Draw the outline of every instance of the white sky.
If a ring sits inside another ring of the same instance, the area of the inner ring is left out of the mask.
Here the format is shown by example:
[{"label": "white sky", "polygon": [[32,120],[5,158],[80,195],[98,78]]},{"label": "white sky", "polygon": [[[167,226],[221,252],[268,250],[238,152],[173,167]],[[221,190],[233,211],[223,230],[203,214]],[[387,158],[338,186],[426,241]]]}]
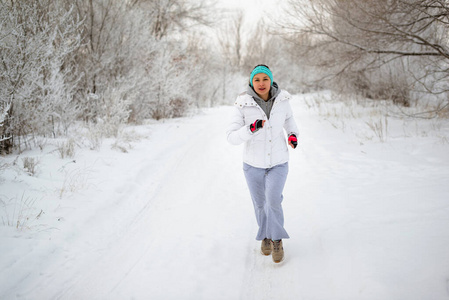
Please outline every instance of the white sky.
[{"label": "white sky", "polygon": [[268,13],[274,17],[279,12],[280,8],[280,3],[285,2],[280,0],[223,0],[219,0],[217,6],[225,8],[234,9],[240,9],[244,10],[245,14],[246,21],[251,22],[256,21],[262,16]]}]

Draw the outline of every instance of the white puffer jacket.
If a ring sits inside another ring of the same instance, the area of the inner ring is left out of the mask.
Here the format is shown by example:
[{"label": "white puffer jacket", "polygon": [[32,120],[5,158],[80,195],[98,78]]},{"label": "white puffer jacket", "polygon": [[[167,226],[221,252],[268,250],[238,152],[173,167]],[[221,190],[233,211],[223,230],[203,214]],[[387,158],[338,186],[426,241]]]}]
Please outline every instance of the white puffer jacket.
[{"label": "white puffer jacket", "polygon": [[[270,115],[269,120],[261,107],[256,103],[252,97],[245,92],[239,95],[236,100],[227,133],[228,142],[234,145],[244,143],[243,161],[251,166],[259,168],[270,168],[288,161],[289,157],[286,138],[284,128],[287,135],[294,134],[298,137],[298,130],[293,117],[289,101],[292,97],[288,92],[281,90],[274,103]],[[264,127],[253,133],[250,130],[250,125],[258,119],[266,120]]]}]

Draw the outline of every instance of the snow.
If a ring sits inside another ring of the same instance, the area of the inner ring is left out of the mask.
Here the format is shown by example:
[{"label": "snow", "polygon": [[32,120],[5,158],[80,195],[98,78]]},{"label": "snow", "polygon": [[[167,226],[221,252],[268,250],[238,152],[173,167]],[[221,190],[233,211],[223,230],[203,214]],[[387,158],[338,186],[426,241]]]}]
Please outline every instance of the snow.
[{"label": "snow", "polygon": [[[290,170],[284,194],[285,227],[292,238],[284,241],[286,259],[280,264],[274,264],[270,258],[260,255],[259,244],[254,238],[257,230],[251,202],[242,171],[241,147],[228,145],[224,135],[231,107],[210,108],[195,116],[137,126],[128,130],[135,139],[126,145],[127,154],[119,151],[112,140],[105,141],[98,151],[79,146],[74,157],[61,159],[50,142],[40,149],[5,158],[5,162],[16,165],[1,172],[0,196],[0,266],[0,299],[272,299],[399,299],[449,299],[449,122],[445,120],[420,120],[389,117],[382,134],[371,129],[368,124],[379,123],[384,118],[368,107],[348,106],[324,100],[329,94],[296,95],[292,103],[300,132],[298,148],[291,151]],[[24,157],[38,158],[36,175],[27,175],[21,166]]]}]

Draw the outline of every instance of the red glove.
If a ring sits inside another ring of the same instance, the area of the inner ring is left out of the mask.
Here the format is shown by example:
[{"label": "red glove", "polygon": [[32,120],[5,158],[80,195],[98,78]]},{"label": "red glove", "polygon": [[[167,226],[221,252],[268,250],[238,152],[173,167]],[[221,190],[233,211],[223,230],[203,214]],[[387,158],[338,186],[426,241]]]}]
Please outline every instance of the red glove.
[{"label": "red glove", "polygon": [[289,144],[294,148],[296,148],[298,143],[297,140],[297,138],[295,134],[291,134],[288,139]]},{"label": "red glove", "polygon": [[254,123],[250,125],[250,129],[252,133],[256,132],[257,131],[261,128],[262,128],[265,122],[266,121],[262,120],[259,119],[254,122]]}]

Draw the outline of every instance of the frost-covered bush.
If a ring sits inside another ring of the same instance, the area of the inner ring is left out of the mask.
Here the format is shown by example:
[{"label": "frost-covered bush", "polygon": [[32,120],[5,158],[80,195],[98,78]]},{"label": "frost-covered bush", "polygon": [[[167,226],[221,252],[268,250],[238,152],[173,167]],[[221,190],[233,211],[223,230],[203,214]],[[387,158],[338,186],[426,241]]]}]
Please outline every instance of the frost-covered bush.
[{"label": "frost-covered bush", "polygon": [[148,75],[150,85],[148,89],[148,93],[151,117],[157,120],[164,118],[168,118],[176,116],[182,116],[186,111],[191,100],[192,86],[198,76],[198,73],[194,65],[189,64],[189,58],[185,54],[185,48],[178,44],[174,44],[169,41],[161,43],[160,49],[156,53],[154,58],[151,63],[152,68]]},{"label": "frost-covered bush", "polygon": [[448,101],[449,87],[447,79],[449,75],[449,45],[447,41],[449,30],[447,19],[449,8],[448,1],[432,1],[424,0],[406,1],[400,0],[378,1],[368,1],[348,0],[342,1],[311,0],[307,1],[289,1],[285,11],[290,17],[281,21],[279,28],[288,30],[287,36],[293,39],[307,58],[307,62],[316,67],[323,74],[322,79],[331,79],[329,86],[372,98],[383,99],[387,97],[397,103],[407,107],[417,94],[421,94],[420,98]]},{"label": "frost-covered bush", "polygon": [[[77,99],[84,120],[92,123],[110,118],[102,107],[105,93],[112,97],[119,97],[128,103],[122,107],[129,113],[128,118],[119,118],[126,122],[140,123],[149,117],[157,119],[183,115],[189,107],[194,93],[192,88],[187,86],[195,81],[205,79],[196,73],[196,64],[191,62],[184,36],[175,30],[185,31],[184,22],[189,19],[189,27],[205,17],[202,1],[189,2],[177,1],[126,2],[96,1],[91,5],[85,1],[78,0],[80,13],[86,20],[86,29],[83,36],[87,42],[78,56],[80,70],[85,74],[80,86],[85,94]],[[114,96],[107,90],[113,87],[121,92],[119,96]],[[97,99],[93,99],[84,95],[95,95]]]},{"label": "frost-covered bush", "polygon": [[31,175],[29,176],[33,176],[36,174],[37,170],[37,165],[39,164],[39,160],[37,158],[31,157],[25,157],[22,159],[23,163],[23,167],[27,174]]},{"label": "frost-covered bush", "polygon": [[120,127],[128,122],[130,111],[130,101],[126,100],[126,91],[114,88],[108,88],[101,97],[101,104],[100,109],[101,115],[101,119],[98,120],[98,126],[101,127],[101,131],[105,137],[116,137],[119,131]]},{"label": "frost-covered bush", "polygon": [[0,28],[2,61],[0,65],[0,107],[7,110],[7,119],[3,124],[3,135],[11,136],[42,135],[55,135],[67,128],[74,119],[75,106],[71,99],[72,91],[78,79],[72,75],[74,66],[70,58],[81,43],[81,23],[74,14],[73,7],[66,8],[49,0],[38,1],[1,1],[0,6],[1,24]]},{"label": "frost-covered bush", "polygon": [[379,67],[367,70],[362,70],[344,73],[334,78],[330,84],[333,90],[343,94],[352,94],[372,99],[392,100],[394,104],[399,104],[403,106],[409,106],[413,99],[413,84],[414,80],[410,77],[409,70],[402,61],[397,60]]},{"label": "frost-covered bush", "polygon": [[67,140],[67,141],[59,143],[58,144],[57,150],[61,159],[68,157],[72,158],[75,157],[75,148],[76,144],[74,139],[72,138],[71,138]]},{"label": "frost-covered bush", "polygon": [[0,154],[7,153],[9,152],[11,147],[12,147],[12,138],[9,132],[9,129],[7,125],[8,115],[8,113],[10,109],[10,103],[6,102],[1,103],[0,101]]},{"label": "frost-covered bush", "polygon": [[209,15],[203,1],[140,1],[80,0],[68,1],[37,0],[33,1],[0,1],[0,45],[2,60],[0,67],[0,146],[3,151],[10,152],[13,146],[31,145],[28,141],[38,136],[51,137],[68,134],[69,128],[75,121],[83,120],[88,127],[96,126],[94,137],[115,136],[121,125],[130,122],[139,123],[148,118],[163,118],[183,116],[194,103],[200,106],[205,104],[212,94],[216,92],[216,85],[203,85],[211,74],[204,71],[212,59],[212,55],[205,44],[188,41],[188,28],[200,24],[207,24]]}]

